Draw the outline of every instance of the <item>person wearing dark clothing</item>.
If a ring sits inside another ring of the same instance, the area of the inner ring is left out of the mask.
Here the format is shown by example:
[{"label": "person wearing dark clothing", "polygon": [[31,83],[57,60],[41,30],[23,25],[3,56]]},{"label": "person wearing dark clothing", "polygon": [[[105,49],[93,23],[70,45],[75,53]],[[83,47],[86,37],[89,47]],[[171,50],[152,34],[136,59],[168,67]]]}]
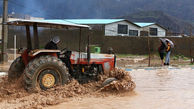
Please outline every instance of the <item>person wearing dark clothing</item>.
[{"label": "person wearing dark clothing", "polygon": [[110,47],[108,49],[108,54],[115,54],[113,49],[114,48]]},{"label": "person wearing dark clothing", "polygon": [[56,45],[53,41],[51,41],[46,44],[45,49],[58,49],[57,43]]},{"label": "person wearing dark clothing", "polygon": [[[160,38],[160,43],[161,43],[159,48],[158,49],[160,56],[160,57],[162,61],[162,65],[169,65],[170,61],[171,48],[175,47],[174,46],[174,44],[171,40],[164,38],[166,39]],[[165,52],[166,54],[165,62],[163,64],[164,54]]]},{"label": "person wearing dark clothing", "polygon": [[161,41],[160,40],[160,45],[158,49],[158,50],[160,57],[162,66],[163,64],[164,66],[164,61],[163,61],[166,48],[165,44]]},{"label": "person wearing dark clothing", "polygon": [[55,36],[57,37],[52,38],[51,41],[46,44],[45,49],[58,49],[58,46],[57,45],[60,41],[59,37]]},{"label": "person wearing dark clothing", "polygon": [[[50,40],[52,41],[50,41],[45,45],[45,49],[57,50],[58,48],[57,44],[60,42],[60,38],[57,36],[54,37]],[[57,53],[58,58],[60,55],[60,53]]]}]

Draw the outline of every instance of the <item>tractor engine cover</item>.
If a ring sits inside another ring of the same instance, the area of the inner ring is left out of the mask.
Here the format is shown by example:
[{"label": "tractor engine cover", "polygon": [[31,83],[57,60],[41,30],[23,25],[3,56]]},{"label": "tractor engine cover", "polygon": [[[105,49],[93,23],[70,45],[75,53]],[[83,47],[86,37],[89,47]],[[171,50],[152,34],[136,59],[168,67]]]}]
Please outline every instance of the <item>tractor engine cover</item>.
[{"label": "tractor engine cover", "polygon": [[[91,53],[90,56],[90,63],[89,61],[90,66],[92,64],[102,65],[103,69],[104,72],[108,72],[114,69],[115,67],[115,58],[114,54],[97,54]],[[76,65],[80,64],[85,65],[87,65],[88,63],[87,57],[87,53],[85,53],[81,52],[81,53],[73,51],[70,57],[71,64]]]}]

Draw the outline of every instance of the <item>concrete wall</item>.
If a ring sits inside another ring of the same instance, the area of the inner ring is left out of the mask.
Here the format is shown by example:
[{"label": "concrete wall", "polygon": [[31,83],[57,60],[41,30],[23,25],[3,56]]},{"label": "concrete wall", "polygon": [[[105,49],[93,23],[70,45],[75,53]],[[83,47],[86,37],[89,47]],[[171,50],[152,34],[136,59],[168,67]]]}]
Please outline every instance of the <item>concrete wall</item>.
[{"label": "concrete wall", "polygon": [[[122,21],[114,23],[106,25],[105,26],[105,36],[129,36],[129,30],[138,30],[138,34],[140,34],[140,28],[126,21]],[[121,24],[128,25],[128,33],[126,34],[118,34],[118,24]]]},{"label": "concrete wall", "polygon": [[[81,46],[81,51],[84,51],[88,41],[88,35],[90,35],[90,44],[100,46],[102,52],[106,53],[108,48],[111,47],[114,49],[115,53],[124,54],[148,54],[148,38],[146,37],[136,37],[120,36],[114,37],[116,36],[104,36],[104,32],[102,31],[92,31],[90,34],[87,29],[82,31]],[[57,35],[61,38],[61,43],[60,41],[59,47],[60,49],[67,48],[71,50],[75,50],[78,51],[79,49],[79,30],[71,31],[73,30],[52,30],[48,29],[46,30],[39,30],[40,42],[40,47],[44,49],[45,44],[50,40],[50,38]],[[190,49],[192,49],[192,54],[194,57],[194,37],[190,39],[191,38],[184,38],[186,37],[180,38],[174,37],[172,38],[168,38],[170,39],[174,42],[175,46],[172,53],[174,55],[181,55],[190,56]],[[23,47],[24,49],[26,46],[26,39],[25,35],[24,30],[15,31],[11,30],[9,32],[8,46],[9,48],[13,48],[13,37],[16,33],[17,37],[17,47],[19,48]],[[151,53],[157,53],[157,49],[159,45],[159,38],[157,37],[151,37],[149,38],[150,42],[150,45]]]}]

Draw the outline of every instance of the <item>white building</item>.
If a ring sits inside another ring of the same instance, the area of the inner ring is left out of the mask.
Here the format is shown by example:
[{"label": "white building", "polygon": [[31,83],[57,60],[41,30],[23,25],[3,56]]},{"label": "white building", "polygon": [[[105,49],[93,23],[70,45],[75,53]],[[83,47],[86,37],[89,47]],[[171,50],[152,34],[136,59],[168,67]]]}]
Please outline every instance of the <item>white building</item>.
[{"label": "white building", "polygon": [[99,29],[99,28],[104,31],[104,35],[107,36],[140,36],[140,26],[137,25],[127,20],[123,19],[64,19],[64,20],[74,23],[79,24],[83,24],[88,25],[94,29]]},{"label": "white building", "polygon": [[140,30],[140,36],[144,36],[159,37],[165,37],[166,35],[167,29],[163,27],[158,24],[154,23],[144,23],[140,22],[142,23],[135,22],[135,24],[141,27]]}]

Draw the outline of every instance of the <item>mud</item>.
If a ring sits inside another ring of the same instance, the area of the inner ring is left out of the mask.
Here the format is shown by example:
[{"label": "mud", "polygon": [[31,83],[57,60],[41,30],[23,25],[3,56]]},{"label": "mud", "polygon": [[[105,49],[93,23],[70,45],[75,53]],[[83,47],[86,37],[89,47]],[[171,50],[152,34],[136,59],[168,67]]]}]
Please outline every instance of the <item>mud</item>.
[{"label": "mud", "polygon": [[[62,86],[58,86],[54,88],[50,89],[46,91],[41,91],[37,93],[28,93],[24,88],[23,78],[19,78],[18,80],[13,83],[8,82],[7,80],[8,76],[1,77],[2,82],[0,82],[0,105],[1,109],[33,109],[31,108],[37,109],[57,104],[68,101],[72,98],[77,97],[88,96],[92,95],[93,96],[107,96],[110,94],[117,94],[124,91],[129,91],[133,90],[135,87],[131,85],[132,81],[129,72],[125,72],[125,71],[120,69],[116,69],[116,70],[102,76],[101,77],[99,81],[92,82],[85,84],[79,84],[77,80],[72,80],[69,84]],[[110,77],[114,77],[118,79],[117,82],[111,84],[111,87],[108,87],[102,88],[101,85],[105,79]],[[126,90],[124,90],[126,86],[128,86]]]},{"label": "mud", "polygon": [[112,90],[121,91],[131,91],[135,88],[135,84],[132,80],[130,75],[129,72],[125,71],[121,69],[117,69],[117,67],[115,70],[110,72],[108,75],[108,77],[116,78],[116,80],[105,86],[100,89],[102,91],[114,91]]},{"label": "mud", "polygon": [[193,94],[194,88],[194,66],[191,66],[187,68],[181,68],[163,67],[160,69],[154,69],[150,70],[142,69],[133,69],[131,75],[137,86],[134,91],[129,92],[115,95],[110,95],[103,97],[94,96],[84,97],[77,97],[73,98],[69,101],[60,104],[55,106],[51,106],[44,109],[100,109],[193,109],[194,105],[194,92]]}]

